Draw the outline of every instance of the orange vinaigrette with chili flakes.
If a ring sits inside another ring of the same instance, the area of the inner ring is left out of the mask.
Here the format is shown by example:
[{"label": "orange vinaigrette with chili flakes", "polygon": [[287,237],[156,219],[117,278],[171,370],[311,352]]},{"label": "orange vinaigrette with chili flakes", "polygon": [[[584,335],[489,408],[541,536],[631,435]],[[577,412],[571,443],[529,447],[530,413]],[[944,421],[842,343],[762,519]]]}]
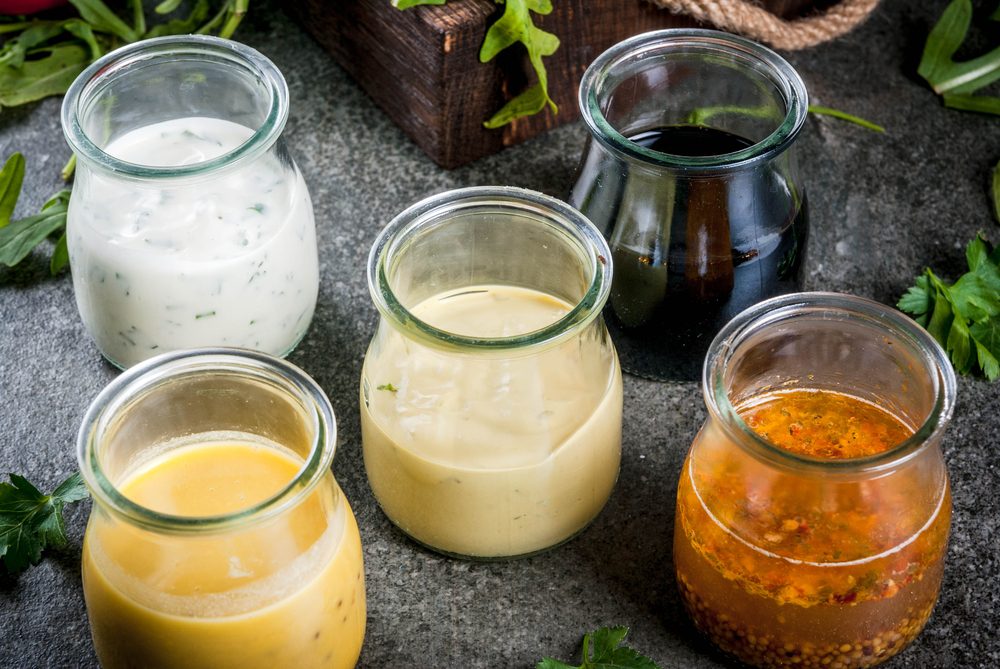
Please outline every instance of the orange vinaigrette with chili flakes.
[{"label": "orange vinaigrette with chili flakes", "polygon": [[[950,499],[946,477],[931,466],[902,467],[886,476],[851,477],[832,472],[821,479],[791,468],[767,467],[732,443],[722,430],[710,420],[695,442],[683,468],[679,484],[674,553],[679,588],[686,607],[698,628],[722,649],[754,666],[869,667],[883,662],[907,645],[921,631],[931,612],[940,587],[950,518]],[[854,396],[821,390],[768,392],[734,408],[748,427],[776,448],[808,461],[848,461],[888,452],[913,435],[914,430],[887,409]]]}]

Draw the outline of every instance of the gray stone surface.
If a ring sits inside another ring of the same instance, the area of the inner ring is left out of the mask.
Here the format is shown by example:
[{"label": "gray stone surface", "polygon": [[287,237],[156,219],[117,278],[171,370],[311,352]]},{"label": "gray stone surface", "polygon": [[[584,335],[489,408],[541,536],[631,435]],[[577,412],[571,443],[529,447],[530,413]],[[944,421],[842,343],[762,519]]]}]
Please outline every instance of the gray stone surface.
[{"label": "gray stone surface", "polygon": [[[318,309],[310,332],[291,358],[317,379],[332,399],[341,427],[335,472],[358,516],[365,549],[369,613],[362,667],[529,667],[544,654],[573,659],[582,632],[606,624],[630,624],[632,643],[666,667],[726,667],[727,661],[699,638],[681,610],[672,575],[671,547],[676,483],[682,458],[706,411],[695,383],[659,384],[626,377],[624,453],[620,479],[610,503],[592,526],[573,542],[548,554],[518,562],[482,564],[449,560],[420,549],[391,528],[367,488],[360,452],[357,384],[364,351],[376,322],[363,277],[364,260],[376,233],[395,213],[422,196],[454,187],[481,184],[514,184],[560,195],[569,187],[585,133],[577,123],[453,172],[444,172],[426,159],[318,47],[272,3],[256,1],[239,37],[271,57],[287,75],[293,104],[286,136],[313,194],[319,229],[322,279]],[[987,199],[988,172],[1000,157],[1000,120],[945,109],[914,73],[924,37],[945,3],[887,0],[863,28],[837,42],[787,56],[805,78],[815,102],[855,112],[884,124],[889,132],[881,136],[831,119],[812,117],[800,142],[812,209],[807,288],[855,293],[892,304],[924,265],[933,265],[942,276],[955,277],[964,265],[963,245],[981,228],[1000,241]],[[49,487],[76,468],[72,442],[88,402],[117,373],[101,359],[77,316],[69,277],[48,277],[46,255],[38,252],[17,270],[0,269],[0,472],[15,471]],[[943,593],[926,631],[890,667],[994,667],[1000,665],[1000,493],[1000,385],[962,378],[958,406],[944,446],[954,488],[954,522]],[[95,667],[80,585],[80,546],[89,503],[69,512],[70,545],[18,578],[0,577],[0,667]],[[58,185],[58,170],[69,155],[59,128],[57,99],[0,114],[0,155],[24,151],[29,169],[18,215],[31,214]]]}]

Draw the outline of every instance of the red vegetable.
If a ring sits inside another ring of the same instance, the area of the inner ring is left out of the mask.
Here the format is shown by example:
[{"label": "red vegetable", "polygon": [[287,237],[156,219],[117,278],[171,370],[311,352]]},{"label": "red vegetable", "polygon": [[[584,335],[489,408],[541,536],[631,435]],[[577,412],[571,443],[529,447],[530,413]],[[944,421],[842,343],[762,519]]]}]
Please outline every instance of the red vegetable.
[{"label": "red vegetable", "polygon": [[31,14],[67,4],[67,0],[0,0],[0,14],[14,15],[27,14]]}]

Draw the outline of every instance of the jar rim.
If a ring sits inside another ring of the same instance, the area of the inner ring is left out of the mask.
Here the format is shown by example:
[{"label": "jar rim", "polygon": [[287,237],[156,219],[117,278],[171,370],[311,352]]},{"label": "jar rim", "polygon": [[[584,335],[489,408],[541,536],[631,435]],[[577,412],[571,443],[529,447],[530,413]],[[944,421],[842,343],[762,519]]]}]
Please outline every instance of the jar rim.
[{"label": "jar rim", "polygon": [[[924,328],[897,310],[867,298],[831,292],[801,292],[771,298],[744,310],[723,327],[711,344],[703,366],[702,381],[703,395],[711,418],[718,421],[731,439],[757,458],[777,466],[824,473],[876,474],[899,466],[915,457],[931,444],[937,442],[951,418],[956,400],[956,379],[954,371],[943,348]],[[757,433],[743,420],[730,400],[725,385],[725,375],[729,363],[747,338],[761,329],[802,314],[810,310],[835,312],[891,334],[912,347],[928,372],[933,398],[931,409],[911,436],[886,451],[858,458],[830,459],[797,454],[779,447]]]},{"label": "jar rim", "polygon": [[[507,351],[551,345],[570,337],[598,317],[609,296],[611,286],[612,260],[607,242],[591,221],[576,209],[556,198],[531,190],[508,186],[480,186],[449,190],[418,201],[393,218],[377,237],[369,253],[367,271],[369,290],[376,308],[394,327],[431,346],[452,350]],[[416,231],[446,219],[452,215],[478,208],[521,213],[556,228],[586,252],[590,282],[583,295],[563,317],[543,328],[522,334],[500,337],[478,337],[462,335],[438,328],[414,315],[397,297],[389,281],[390,267],[403,245]]]},{"label": "jar rim", "polygon": [[[331,467],[336,450],[337,434],[336,418],[329,400],[318,384],[297,366],[264,353],[245,349],[214,347],[181,350],[161,354],[131,367],[107,385],[90,404],[77,435],[76,452],[82,476],[96,503],[134,524],[151,530],[185,534],[226,531],[258,523],[282,514],[302,501],[313,491]],[[105,473],[98,450],[103,433],[129,400],[174,379],[206,373],[222,373],[277,382],[282,390],[295,397],[307,411],[314,437],[308,455],[295,475],[284,487],[266,499],[232,513],[206,516],[186,516],[158,512],[133,501],[122,493]]]},{"label": "jar rim", "polygon": [[[104,55],[81,72],[67,90],[61,109],[61,121],[65,139],[74,153],[90,165],[122,177],[142,180],[175,179],[201,175],[253,159],[270,149],[280,136],[286,124],[289,110],[287,83],[275,64],[257,50],[235,41],[207,35],[183,35],[152,38],[125,45]],[[269,94],[266,114],[262,122],[245,141],[238,146],[214,158],[188,165],[170,166],[149,166],[125,161],[108,154],[89,137],[80,120],[82,106],[100,83],[134,67],[143,67],[163,58],[175,59],[179,57],[220,59],[249,70],[264,83]]]},{"label": "jar rim", "polygon": [[[748,39],[720,31],[704,29],[665,29],[640,34],[619,42],[598,56],[585,71],[579,88],[578,101],[583,119],[594,138],[610,150],[623,157],[661,168],[683,170],[694,173],[705,172],[716,173],[743,169],[756,163],[769,161],[789,148],[804,126],[808,113],[808,93],[802,78],[789,62],[769,48]],[[765,138],[737,151],[709,156],[691,156],[661,152],[637,144],[617,130],[605,116],[599,100],[608,77],[628,60],[639,56],[646,58],[677,49],[694,49],[720,52],[757,65],[759,71],[774,83],[784,98],[786,109],[781,123]]]}]

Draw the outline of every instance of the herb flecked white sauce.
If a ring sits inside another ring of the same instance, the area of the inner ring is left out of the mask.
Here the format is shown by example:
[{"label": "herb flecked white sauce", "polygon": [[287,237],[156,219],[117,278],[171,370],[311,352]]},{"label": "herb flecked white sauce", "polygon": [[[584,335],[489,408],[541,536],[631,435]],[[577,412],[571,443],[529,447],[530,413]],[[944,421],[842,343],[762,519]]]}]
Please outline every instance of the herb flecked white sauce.
[{"label": "herb flecked white sauce", "polygon": [[[105,357],[124,368],[164,351],[199,346],[216,345],[246,347],[281,356],[287,354],[303,336],[313,315],[318,289],[318,264],[313,213],[308,191],[299,171],[270,152],[258,158],[196,178],[140,180],[118,177],[95,170],[80,170],[68,213],[68,241],[77,303],[83,321]],[[233,151],[253,134],[249,128],[223,119],[188,117],[152,124],[129,132],[113,140],[103,151],[119,159],[140,165],[161,167],[197,164]]]}]

